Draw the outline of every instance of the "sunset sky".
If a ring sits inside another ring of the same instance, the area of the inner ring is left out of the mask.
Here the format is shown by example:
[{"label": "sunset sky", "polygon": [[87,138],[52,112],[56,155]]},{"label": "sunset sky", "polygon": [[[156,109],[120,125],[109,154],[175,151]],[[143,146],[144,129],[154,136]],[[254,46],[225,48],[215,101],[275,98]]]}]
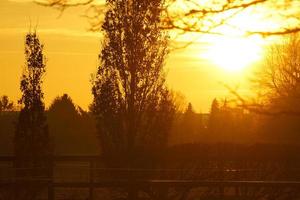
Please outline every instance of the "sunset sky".
[{"label": "sunset sky", "polygon": [[[8,95],[13,101],[17,101],[20,96],[19,81],[25,61],[24,56],[24,35],[32,28],[36,28],[41,40],[45,46],[44,51],[47,58],[47,70],[43,85],[47,107],[55,97],[64,93],[69,94],[76,104],[86,109],[92,100],[90,79],[92,74],[96,71],[101,44],[101,37],[99,33],[88,32],[89,25],[86,19],[81,16],[84,12],[84,8],[68,8],[60,17],[60,12],[52,8],[40,6],[26,0],[0,0],[0,7],[0,77],[0,95]],[[213,36],[200,36],[195,44],[183,49],[172,51],[166,62],[167,80],[171,88],[182,93],[186,98],[186,102],[191,102],[197,112],[208,112],[213,97],[224,97],[229,93],[222,84],[241,84],[241,88],[246,88],[246,81],[250,78],[253,67],[263,56],[263,47],[266,42],[262,38],[257,36],[246,39],[240,38]],[[185,41],[185,37],[176,41],[180,44]]]}]

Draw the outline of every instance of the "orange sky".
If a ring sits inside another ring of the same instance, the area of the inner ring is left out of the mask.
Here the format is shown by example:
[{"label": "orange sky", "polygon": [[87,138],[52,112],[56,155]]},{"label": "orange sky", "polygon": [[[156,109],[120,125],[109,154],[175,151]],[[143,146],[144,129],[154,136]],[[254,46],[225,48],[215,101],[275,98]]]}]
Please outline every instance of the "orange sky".
[{"label": "orange sky", "polygon": [[[29,28],[37,26],[38,33],[42,41],[45,45],[45,54],[47,58],[47,70],[43,85],[45,96],[46,106],[58,95],[65,93],[69,94],[75,103],[86,109],[92,100],[90,78],[92,73],[96,70],[98,61],[97,56],[100,50],[101,39],[98,33],[87,32],[89,25],[85,18],[79,16],[84,13],[82,8],[75,8],[67,9],[60,18],[58,17],[60,13],[55,9],[39,6],[27,0],[0,0],[0,67],[1,71],[0,76],[0,95],[8,95],[11,99],[15,101],[20,97],[19,86],[19,80],[24,64],[24,37]],[[180,92],[185,95],[187,102],[191,102],[197,112],[208,112],[211,102],[214,97],[222,97],[229,93],[220,82],[231,83],[238,83],[247,81],[247,73],[241,73],[237,74],[226,71],[212,62],[207,61],[203,57],[209,50],[211,45],[203,39],[195,44],[184,49],[175,51],[170,54],[167,60],[166,65],[168,85],[173,89]]]}]

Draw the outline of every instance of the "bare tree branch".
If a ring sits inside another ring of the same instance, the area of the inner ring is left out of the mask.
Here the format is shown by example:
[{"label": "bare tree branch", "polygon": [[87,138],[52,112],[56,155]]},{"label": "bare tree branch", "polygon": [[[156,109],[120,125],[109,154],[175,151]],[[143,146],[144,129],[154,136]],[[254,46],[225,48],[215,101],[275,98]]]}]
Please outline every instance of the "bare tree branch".
[{"label": "bare tree branch", "polygon": [[[266,29],[256,30],[243,30],[239,27],[235,27],[238,31],[243,32],[245,36],[249,35],[258,34],[263,36],[282,35],[288,34],[300,31],[300,20],[298,14],[286,12],[296,8],[294,4],[298,2],[295,0],[288,0],[281,2],[270,0],[251,0],[247,1],[243,0],[229,0],[223,1],[219,0],[213,1],[209,1],[205,4],[201,3],[201,1],[193,0],[166,0],[165,3],[162,14],[162,21],[161,28],[168,30],[179,30],[183,33],[192,32],[206,34],[216,34],[221,35],[226,33],[216,29],[222,26],[227,26],[233,28],[234,26],[228,23],[228,22],[239,14],[241,14],[249,9],[268,7],[273,11],[268,18],[263,20],[271,20],[275,16],[280,16],[284,19],[292,19],[296,22],[291,25],[286,23],[273,30]],[[95,31],[99,31],[103,22],[104,4],[100,5],[98,0],[34,0],[38,5],[49,6],[59,9],[62,13],[67,7],[84,6],[89,6],[84,16],[87,18],[91,26],[90,30]]]},{"label": "bare tree branch", "polygon": [[89,5],[96,1],[94,0],[79,0],[75,1],[65,0],[42,0],[44,1],[38,0],[34,0],[34,2],[40,5],[53,7],[57,8],[64,9],[68,7],[72,7],[88,5]]},{"label": "bare tree branch", "polygon": [[224,25],[233,27],[233,26],[227,22],[234,18],[237,14],[242,13],[250,9],[266,7],[272,12],[268,18],[263,20],[270,21],[276,16],[276,17],[280,16],[283,20],[291,19],[295,20],[293,24],[287,24],[287,21],[274,30],[271,30],[267,28],[260,30],[252,30],[254,29],[244,30],[239,27],[235,27],[238,31],[245,33],[243,35],[248,35],[259,34],[263,36],[282,35],[297,32],[300,30],[300,20],[297,12],[293,13],[287,12],[296,8],[295,5],[298,1],[292,0],[281,2],[270,0],[261,0],[243,1],[237,0],[217,1],[211,1],[211,3],[206,5],[201,5],[193,0],[185,0],[182,9],[175,9],[175,6],[178,0],[172,0],[166,5],[165,12],[162,20],[163,22],[163,28],[168,30],[173,29],[181,30],[187,32],[192,32],[209,34],[214,33],[225,34],[221,31],[217,31],[216,28]]},{"label": "bare tree branch", "polygon": [[298,25],[297,27],[289,28],[284,28],[280,30],[276,31],[248,31],[247,30],[246,35],[250,35],[257,34],[264,36],[263,37],[279,35],[286,35],[294,33],[300,32],[300,24],[298,28]]},{"label": "bare tree branch", "polygon": [[262,104],[248,102],[250,101],[241,96],[239,92],[231,87],[227,85],[224,85],[228,90],[236,99],[236,104],[237,106],[246,110],[253,113],[262,115],[271,116],[281,116],[285,115],[292,116],[300,116],[300,111],[288,109],[288,110],[283,109],[277,110],[275,111],[270,109],[266,106]]}]

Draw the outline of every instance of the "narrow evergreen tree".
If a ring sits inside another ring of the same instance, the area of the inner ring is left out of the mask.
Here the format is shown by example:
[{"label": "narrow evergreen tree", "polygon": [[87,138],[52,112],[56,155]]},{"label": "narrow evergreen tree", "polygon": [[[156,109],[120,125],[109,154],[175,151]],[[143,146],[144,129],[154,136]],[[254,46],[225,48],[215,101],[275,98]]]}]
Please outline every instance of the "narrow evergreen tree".
[{"label": "narrow evergreen tree", "polygon": [[189,103],[187,108],[185,112],[186,115],[194,114],[195,113],[193,107],[191,103]]},{"label": "narrow evergreen tree", "polygon": [[194,142],[195,136],[195,113],[193,107],[191,103],[188,103],[188,105],[186,111],[184,112],[182,121],[181,126],[182,131],[181,132],[180,139],[182,143],[190,143]]},{"label": "narrow evergreen tree", "polygon": [[218,100],[215,98],[212,102],[211,107],[209,119],[208,128],[211,134],[215,134],[219,127],[220,113],[220,106]]},{"label": "narrow evergreen tree", "polygon": [[[45,107],[43,102],[42,79],[45,72],[45,58],[43,54],[43,47],[36,33],[27,33],[25,41],[25,51],[26,65],[21,78],[20,87],[22,94],[22,96],[19,102],[22,106],[16,126],[14,141],[15,166],[18,170],[23,168],[27,170],[17,171],[17,175],[29,180],[45,178],[48,177],[49,173],[50,162],[47,158],[52,154],[45,114]],[[16,199],[35,199],[37,194],[40,190],[40,185],[32,183],[23,188],[19,188]]]}]

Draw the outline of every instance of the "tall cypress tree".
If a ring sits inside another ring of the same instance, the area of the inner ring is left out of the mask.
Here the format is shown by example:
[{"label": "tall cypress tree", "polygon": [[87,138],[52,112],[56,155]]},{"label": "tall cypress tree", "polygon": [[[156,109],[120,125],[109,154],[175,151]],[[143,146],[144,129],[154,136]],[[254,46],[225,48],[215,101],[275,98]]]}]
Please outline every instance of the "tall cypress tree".
[{"label": "tall cypress tree", "polygon": [[[45,108],[43,100],[44,95],[42,91],[42,79],[45,72],[45,58],[43,54],[43,47],[36,33],[27,33],[25,41],[25,56],[26,60],[24,69],[21,78],[20,87],[22,94],[22,96],[19,102],[22,106],[16,126],[14,141],[15,165],[16,168],[21,170],[16,172],[17,176],[20,176],[26,180],[37,180],[47,178],[49,175],[49,167],[51,166],[50,162],[47,158],[52,154],[52,150],[50,144],[48,129],[45,113]],[[17,199],[34,199],[39,191],[41,186],[33,183],[26,186],[18,190],[18,195]]]},{"label": "tall cypress tree", "polygon": [[209,118],[209,122],[208,126],[210,133],[211,134],[215,134],[216,132],[219,128],[220,118],[220,108],[218,100],[216,98],[212,100],[211,108]]}]

